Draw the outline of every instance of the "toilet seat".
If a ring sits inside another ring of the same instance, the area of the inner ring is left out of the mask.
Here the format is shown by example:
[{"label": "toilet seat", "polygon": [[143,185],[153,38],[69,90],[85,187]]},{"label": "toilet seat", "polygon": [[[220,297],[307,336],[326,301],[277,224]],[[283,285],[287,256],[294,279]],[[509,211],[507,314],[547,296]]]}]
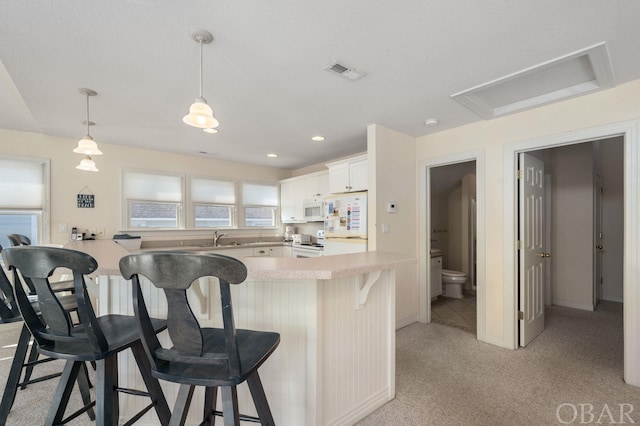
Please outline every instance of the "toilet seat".
[{"label": "toilet seat", "polygon": [[445,269],[442,270],[442,274],[443,276],[456,277],[466,277],[466,274],[463,272]]}]

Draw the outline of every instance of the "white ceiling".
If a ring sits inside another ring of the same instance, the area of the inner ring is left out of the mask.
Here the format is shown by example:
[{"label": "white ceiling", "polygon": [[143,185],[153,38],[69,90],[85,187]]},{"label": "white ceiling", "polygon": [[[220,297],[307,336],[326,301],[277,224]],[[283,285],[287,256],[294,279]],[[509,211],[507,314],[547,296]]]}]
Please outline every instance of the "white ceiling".
[{"label": "white ceiling", "polygon": [[[640,0],[421,0],[223,1],[120,0],[100,1],[78,0],[5,0],[0,10],[0,128],[20,130],[78,139],[84,135],[85,100],[77,88],[86,87],[99,92],[91,101],[92,135],[98,142],[193,154],[204,151],[221,159],[286,168],[299,168],[366,150],[366,125],[377,123],[417,137],[482,119],[452,99],[449,95],[605,41],[616,85],[640,78]],[[199,47],[189,36],[198,27],[212,32],[214,43],[204,46],[204,94],[220,123],[220,134],[210,135],[181,123],[198,92]],[[336,59],[367,74],[354,83],[322,69]],[[431,128],[424,125],[425,118],[437,117],[441,124]],[[310,138],[318,133],[326,136],[325,142],[313,142]],[[270,151],[280,155],[275,160],[265,157]]]}]

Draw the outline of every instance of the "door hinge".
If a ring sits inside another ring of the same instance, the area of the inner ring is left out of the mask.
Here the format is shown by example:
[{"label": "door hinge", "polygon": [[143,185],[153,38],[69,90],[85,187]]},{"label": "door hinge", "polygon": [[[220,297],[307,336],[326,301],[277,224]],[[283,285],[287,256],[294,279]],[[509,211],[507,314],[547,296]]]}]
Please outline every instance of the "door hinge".
[{"label": "door hinge", "polygon": [[518,311],[518,320],[524,320],[524,312],[522,311]]},{"label": "door hinge", "polygon": [[516,245],[518,250],[522,250],[523,248],[523,244],[521,240],[518,240]]},{"label": "door hinge", "polygon": [[523,171],[521,170],[517,170],[516,173],[516,178],[518,179],[522,179],[523,177]]}]

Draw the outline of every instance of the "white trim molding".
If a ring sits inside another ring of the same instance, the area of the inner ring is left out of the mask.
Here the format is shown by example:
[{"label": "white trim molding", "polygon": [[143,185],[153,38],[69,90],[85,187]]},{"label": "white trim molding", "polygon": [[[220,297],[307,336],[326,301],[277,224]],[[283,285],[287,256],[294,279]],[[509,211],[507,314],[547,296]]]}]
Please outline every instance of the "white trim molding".
[{"label": "white trim molding", "polygon": [[431,247],[429,233],[431,218],[431,187],[430,172],[431,168],[471,161],[476,161],[476,221],[477,225],[476,234],[476,242],[477,246],[476,255],[477,269],[476,273],[477,285],[476,295],[477,301],[477,339],[491,343],[496,343],[486,340],[486,279],[485,268],[486,264],[485,221],[485,150],[464,152],[419,162],[418,179],[418,235],[424,237],[418,238],[418,255],[419,311],[418,321],[425,323],[431,323],[431,312],[429,300],[431,300],[429,283],[430,269],[429,255]]},{"label": "white trim molding", "polygon": [[623,260],[624,346],[624,378],[627,384],[640,387],[640,365],[637,361],[640,357],[640,335],[637,331],[640,326],[640,276],[637,271],[640,263],[640,202],[640,121],[636,120],[585,129],[539,138],[504,144],[504,269],[504,325],[506,346],[514,349],[518,346],[517,323],[517,305],[516,252],[515,247],[516,235],[516,205],[517,199],[515,191],[516,157],[517,153],[544,148],[549,148],[620,136],[624,137],[624,256]]}]

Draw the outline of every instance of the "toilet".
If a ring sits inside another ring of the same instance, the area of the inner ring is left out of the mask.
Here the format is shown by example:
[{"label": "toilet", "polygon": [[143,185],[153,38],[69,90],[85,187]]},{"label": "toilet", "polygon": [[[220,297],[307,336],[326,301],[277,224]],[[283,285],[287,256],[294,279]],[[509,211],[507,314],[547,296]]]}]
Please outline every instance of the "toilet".
[{"label": "toilet", "polygon": [[444,269],[442,271],[442,282],[444,289],[443,296],[453,298],[464,298],[462,291],[463,286],[466,281],[466,274],[463,272]]}]

